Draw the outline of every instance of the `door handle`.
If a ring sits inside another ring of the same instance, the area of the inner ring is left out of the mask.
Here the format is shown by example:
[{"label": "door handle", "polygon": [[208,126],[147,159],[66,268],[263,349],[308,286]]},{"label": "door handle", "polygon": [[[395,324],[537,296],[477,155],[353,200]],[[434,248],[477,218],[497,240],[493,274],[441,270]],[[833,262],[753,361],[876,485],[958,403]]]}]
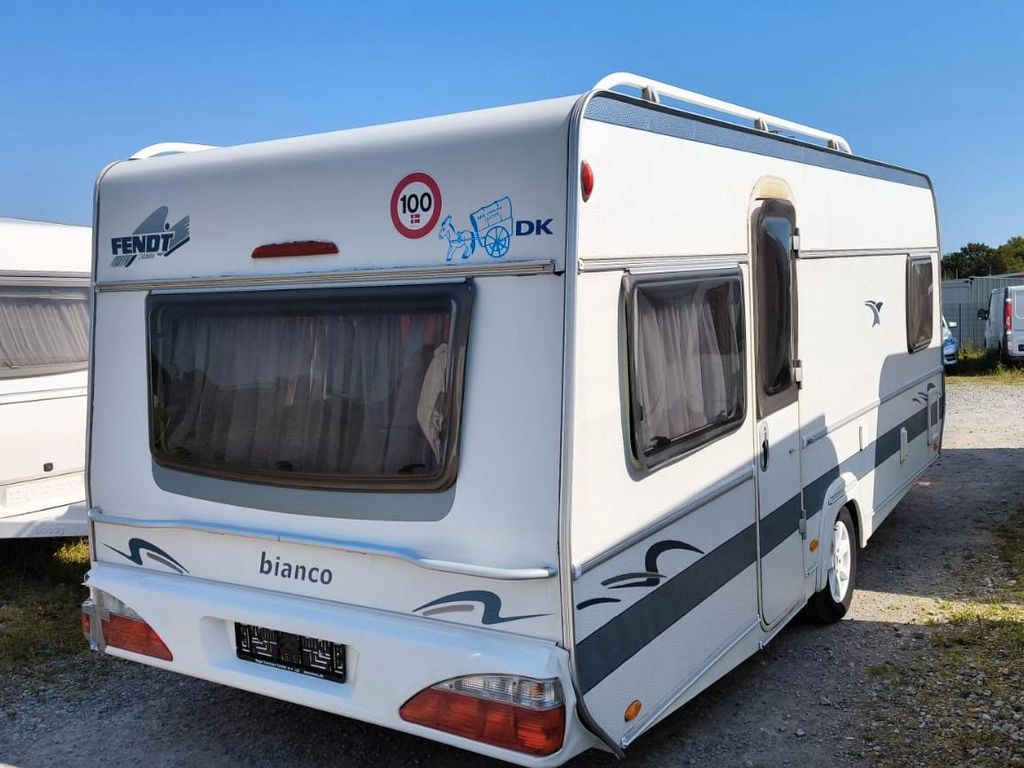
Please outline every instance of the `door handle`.
[{"label": "door handle", "polygon": [[762,471],[766,471],[769,462],[770,450],[769,442],[766,435],[762,443],[761,460],[761,465]]}]

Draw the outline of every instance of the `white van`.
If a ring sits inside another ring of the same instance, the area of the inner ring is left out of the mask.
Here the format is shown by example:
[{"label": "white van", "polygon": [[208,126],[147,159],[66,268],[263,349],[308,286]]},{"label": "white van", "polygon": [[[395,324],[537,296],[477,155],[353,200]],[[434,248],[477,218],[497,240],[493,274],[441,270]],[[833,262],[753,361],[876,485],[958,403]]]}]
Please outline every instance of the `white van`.
[{"label": "white van", "polygon": [[992,290],[988,310],[979,310],[979,318],[986,321],[985,334],[986,348],[990,355],[996,355],[1001,359],[1008,361],[1017,360],[1024,360],[1024,286],[1008,286]]},{"label": "white van", "polygon": [[84,487],[86,402],[89,326],[91,230],[86,227],[0,217],[0,437],[0,538],[67,536],[85,536],[88,530]]},{"label": "white van", "polygon": [[[386,726],[525,765],[556,765],[592,746],[621,754],[638,736],[771,640],[806,605],[825,622],[839,619],[851,604],[858,550],[939,452],[943,413],[935,206],[926,175],[854,156],[843,138],[624,73],[606,78],[582,96],[363,129],[221,149],[155,148],[105,170],[96,189],[96,303],[89,473],[93,559],[82,620],[93,646],[110,654]],[[682,110],[685,104],[749,122],[743,125]]]}]

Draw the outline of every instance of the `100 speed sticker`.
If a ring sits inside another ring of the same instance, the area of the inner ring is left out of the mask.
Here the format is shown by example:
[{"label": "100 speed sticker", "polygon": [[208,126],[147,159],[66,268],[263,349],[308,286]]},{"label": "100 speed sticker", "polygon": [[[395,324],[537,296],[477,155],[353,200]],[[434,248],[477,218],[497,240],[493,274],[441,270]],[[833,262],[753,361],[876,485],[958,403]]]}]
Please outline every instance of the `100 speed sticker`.
[{"label": "100 speed sticker", "polygon": [[421,172],[415,172],[409,174],[399,181],[392,194],[390,204],[390,214],[395,229],[406,238],[413,239],[422,238],[432,231],[440,218],[442,204],[441,193],[437,182],[428,174]]}]

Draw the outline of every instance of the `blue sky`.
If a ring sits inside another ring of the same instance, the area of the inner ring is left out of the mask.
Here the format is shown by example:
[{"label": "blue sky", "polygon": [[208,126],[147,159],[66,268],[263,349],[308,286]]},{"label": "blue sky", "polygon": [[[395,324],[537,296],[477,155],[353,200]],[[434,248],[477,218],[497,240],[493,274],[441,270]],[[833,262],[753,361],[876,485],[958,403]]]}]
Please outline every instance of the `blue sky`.
[{"label": "blue sky", "polygon": [[106,164],[153,142],[175,140],[225,145],[379,123],[583,92],[608,71],[630,70],[845,135],[856,153],[929,172],[937,190],[944,251],[954,250],[967,241],[1001,242],[1024,229],[1024,2],[787,2],[475,3],[207,2],[6,4],[0,27],[0,214],[89,223],[95,174]]}]

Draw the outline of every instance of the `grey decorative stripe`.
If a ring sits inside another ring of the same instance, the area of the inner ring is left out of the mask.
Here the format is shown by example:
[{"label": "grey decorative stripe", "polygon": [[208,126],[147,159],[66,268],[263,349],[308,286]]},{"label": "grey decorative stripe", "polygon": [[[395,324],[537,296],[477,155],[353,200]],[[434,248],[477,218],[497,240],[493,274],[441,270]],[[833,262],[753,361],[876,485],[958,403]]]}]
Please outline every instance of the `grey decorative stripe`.
[{"label": "grey decorative stripe", "polygon": [[[756,561],[757,525],[751,524],[638,601],[577,643],[575,653],[579,687],[584,695],[653,640]],[[760,537],[761,558],[799,531],[799,522],[802,516],[801,496],[796,494],[761,520]],[[875,444],[874,467],[878,467],[900,451],[900,429],[907,428],[909,443],[928,429],[927,405],[879,437]],[[819,510],[823,507],[826,490],[841,473],[836,465],[803,488],[804,509]],[[584,600],[577,608],[597,604],[592,600]],[[939,397],[940,412],[944,412],[944,397]]]},{"label": "grey decorative stripe", "polygon": [[576,651],[579,687],[584,694],[590,690],[669,627],[756,561],[755,525],[752,524],[638,601],[577,644]]},{"label": "grey decorative stripe", "polygon": [[782,543],[798,530],[802,514],[801,494],[796,494],[761,520],[760,535],[760,549],[762,558]]},{"label": "grey decorative stripe", "polygon": [[652,104],[640,104],[631,98],[615,94],[601,94],[592,99],[586,109],[585,118],[707,144],[796,162],[927,189],[931,189],[931,182],[925,174],[837,152],[775,134],[771,134]]}]

